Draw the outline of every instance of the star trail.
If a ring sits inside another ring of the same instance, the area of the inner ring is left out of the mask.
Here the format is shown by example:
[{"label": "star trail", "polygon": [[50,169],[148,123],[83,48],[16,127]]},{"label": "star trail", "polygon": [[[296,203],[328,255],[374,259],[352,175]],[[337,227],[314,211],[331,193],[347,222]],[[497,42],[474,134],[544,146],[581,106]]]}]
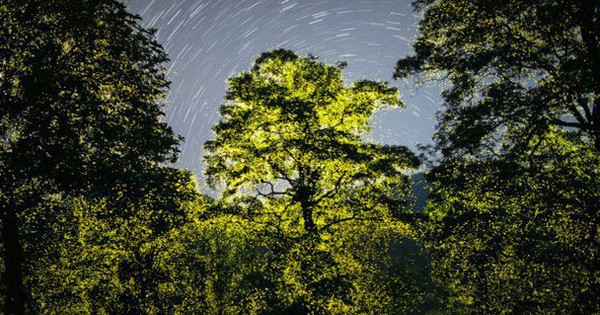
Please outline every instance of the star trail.
[{"label": "star trail", "polygon": [[398,59],[410,53],[410,45],[415,36],[419,16],[412,11],[411,0],[382,1],[372,0],[183,0],[179,1],[161,0],[130,0],[126,2],[130,11],[141,15],[145,26],[158,29],[157,38],[170,55],[169,76],[172,83],[166,110],[166,118],[176,132],[185,137],[178,166],[190,169],[201,178],[202,170],[202,143],[212,136],[211,128],[219,118],[218,109],[223,102],[227,78],[246,70],[260,53],[277,48],[290,49],[301,55],[311,53],[327,63],[347,61],[346,77],[348,81],[364,78],[389,82],[400,89],[407,109],[381,112],[374,117],[372,137],[374,141],[405,145],[413,149],[419,144],[429,143],[433,132],[438,101],[437,87],[417,87],[410,82],[392,80],[393,67]]}]

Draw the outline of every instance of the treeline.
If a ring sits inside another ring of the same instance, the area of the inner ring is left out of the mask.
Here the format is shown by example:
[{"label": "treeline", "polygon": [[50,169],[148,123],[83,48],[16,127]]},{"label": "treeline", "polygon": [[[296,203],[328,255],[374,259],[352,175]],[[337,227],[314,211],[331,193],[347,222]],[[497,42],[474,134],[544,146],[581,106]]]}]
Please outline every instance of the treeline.
[{"label": "treeline", "polygon": [[[600,314],[600,37],[600,0],[517,1],[417,0],[413,6],[423,16],[413,54],[398,61],[394,77],[445,82],[434,145],[423,148],[421,157],[404,147],[366,142],[372,114],[383,108],[404,108],[397,89],[383,82],[363,80],[348,84],[343,81],[344,62],[328,66],[313,56],[302,57],[286,49],[263,53],[248,70],[230,79],[219,122],[213,127],[215,137],[204,144],[205,173],[218,198],[202,196],[192,173],[167,166],[176,160],[181,139],[162,121],[164,100],[169,86],[165,67],[168,57],[148,29],[117,0],[0,0],[0,157],[1,303],[4,314],[577,314]],[[431,192],[424,211],[416,211],[410,175],[425,166]]]}]

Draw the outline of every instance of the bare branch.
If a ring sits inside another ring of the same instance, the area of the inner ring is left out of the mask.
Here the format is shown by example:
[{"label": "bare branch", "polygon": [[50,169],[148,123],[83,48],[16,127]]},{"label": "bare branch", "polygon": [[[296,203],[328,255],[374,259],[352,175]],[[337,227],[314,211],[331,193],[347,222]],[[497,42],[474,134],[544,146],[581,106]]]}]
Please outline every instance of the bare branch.
[{"label": "bare branch", "polygon": [[578,99],[577,103],[578,103],[579,106],[583,108],[586,118],[588,122],[592,122],[593,121],[593,117],[590,109],[587,103],[587,98],[581,97],[583,98]]},{"label": "bare branch", "polygon": [[577,122],[567,122],[557,119],[555,119],[551,121],[551,123],[559,126],[568,127],[578,128],[584,130],[586,130],[590,128],[586,125],[588,124],[584,124]]},{"label": "bare branch", "polygon": [[274,184],[268,181],[262,180],[261,179],[261,183],[264,184],[269,185],[269,187],[271,191],[266,193],[264,193],[258,188],[255,189],[257,193],[258,196],[267,197],[265,198],[281,195],[286,195],[291,196],[290,192],[284,191],[276,191],[275,188]]},{"label": "bare branch", "polygon": [[568,108],[571,113],[581,125],[585,125],[587,122],[586,120],[579,111],[574,104],[570,103],[568,106]]},{"label": "bare branch", "polygon": [[288,182],[288,184],[293,185],[294,185],[295,181],[292,177],[288,174],[278,165],[269,160],[268,162],[271,168],[272,168],[282,176],[275,176],[275,179],[284,180]]}]

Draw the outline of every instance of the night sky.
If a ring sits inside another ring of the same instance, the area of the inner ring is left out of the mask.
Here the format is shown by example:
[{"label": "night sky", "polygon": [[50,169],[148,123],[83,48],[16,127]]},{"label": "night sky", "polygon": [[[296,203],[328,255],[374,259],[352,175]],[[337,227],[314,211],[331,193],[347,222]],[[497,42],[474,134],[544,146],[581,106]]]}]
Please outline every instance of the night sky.
[{"label": "night sky", "polygon": [[412,11],[411,0],[230,0],[128,0],[129,11],[142,15],[144,26],[158,28],[157,38],[170,55],[169,76],[172,83],[166,110],[167,120],[176,132],[184,136],[185,140],[181,147],[182,153],[177,166],[190,169],[201,178],[202,168],[202,143],[212,136],[211,128],[219,118],[218,109],[222,103],[226,79],[248,69],[261,52],[277,48],[290,49],[301,55],[311,53],[327,64],[342,60],[348,63],[345,73],[348,81],[363,79],[387,81],[401,89],[402,99],[407,104],[407,109],[379,112],[373,120],[372,140],[392,144],[402,144],[414,149],[417,144],[430,143],[439,99],[436,87],[417,87],[409,82],[394,81],[392,77],[394,64],[401,57],[409,54],[411,41],[415,36],[419,16]]}]

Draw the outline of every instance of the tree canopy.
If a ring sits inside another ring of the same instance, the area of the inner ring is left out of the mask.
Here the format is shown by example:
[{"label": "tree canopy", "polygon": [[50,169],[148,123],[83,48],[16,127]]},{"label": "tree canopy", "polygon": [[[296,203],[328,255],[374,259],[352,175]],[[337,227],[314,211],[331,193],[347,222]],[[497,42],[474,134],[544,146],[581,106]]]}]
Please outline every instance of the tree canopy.
[{"label": "tree canopy", "polygon": [[252,204],[265,204],[271,213],[255,213],[276,219],[279,228],[287,226],[290,232],[297,234],[319,232],[347,220],[383,220],[391,214],[401,216],[405,210],[409,188],[405,171],[418,166],[419,160],[405,147],[376,144],[363,141],[369,130],[369,118],[376,111],[386,106],[401,107],[398,91],[384,83],[369,81],[359,81],[346,88],[342,76],[342,69],[320,63],[313,58],[301,58],[289,51],[278,50],[262,54],[251,70],[230,79],[226,99],[228,103],[221,108],[223,120],[214,127],[216,138],[205,143],[207,172],[211,185],[223,188],[223,198],[244,201],[248,206],[248,214],[253,215]]},{"label": "tree canopy", "polygon": [[442,93],[444,105],[441,110],[433,148],[442,156],[433,160],[434,167],[428,177],[433,189],[426,211],[428,218],[421,227],[422,236],[432,258],[432,271],[448,291],[448,311],[473,314],[500,313],[597,313],[600,309],[597,253],[600,248],[598,209],[600,202],[598,156],[600,145],[600,58],[600,1],[505,1],[419,0],[414,2],[415,7],[423,16],[412,55],[398,60],[395,77],[402,78],[414,75],[447,83]]},{"label": "tree canopy", "polygon": [[552,126],[559,126],[579,131],[600,149],[600,40],[600,2],[592,0],[515,1],[419,0],[413,4],[424,15],[419,27],[419,34],[414,45],[414,54],[398,61],[395,76],[401,77],[424,72],[449,83],[443,94],[445,108],[441,111],[436,140],[439,148],[446,157],[474,155],[488,156],[526,144],[532,137],[542,134]]},{"label": "tree canopy", "polygon": [[600,308],[600,283],[598,276],[600,241],[600,221],[597,213],[600,196],[598,183],[600,179],[599,158],[593,147],[572,134],[556,131],[535,140],[519,159],[496,158],[483,160],[446,163],[436,168],[428,177],[435,188],[427,209],[430,219],[423,223],[422,230],[426,246],[433,257],[432,271],[451,293],[447,306],[472,313],[519,313],[542,314],[568,312],[594,315]]},{"label": "tree canopy", "polygon": [[[222,191],[222,201],[227,205],[230,213],[260,227],[259,249],[269,260],[261,277],[265,279],[264,296],[272,296],[273,304],[262,312],[277,314],[292,312],[330,314],[407,311],[418,308],[427,298],[419,281],[420,273],[394,263],[392,252],[393,246],[410,237],[415,215],[411,206],[411,189],[407,171],[419,166],[419,160],[406,147],[378,144],[363,140],[370,130],[370,117],[375,111],[387,107],[401,107],[398,90],[384,83],[365,80],[346,85],[342,76],[343,68],[320,63],[314,56],[300,57],[288,50],[276,50],[262,54],[251,69],[230,79],[225,104],[221,108],[222,119],[214,128],[216,138],[205,143],[208,182]],[[413,300],[398,298],[404,294]]]},{"label": "tree canopy", "polygon": [[102,179],[111,181],[125,171],[175,159],[178,140],[167,124],[161,121],[163,100],[169,84],[165,76],[164,64],[168,59],[162,48],[153,38],[153,32],[139,26],[137,17],[127,12],[123,4],[114,0],[92,1],[68,1],[58,0],[46,1],[0,1],[0,12],[3,23],[0,32],[1,43],[0,82],[2,96],[0,100],[0,134],[2,138],[2,168],[16,183],[38,177],[64,188],[81,188],[98,184]]},{"label": "tree canopy", "polygon": [[115,0],[89,1],[79,0],[23,1],[1,0],[0,5],[0,141],[0,200],[3,243],[5,251],[5,272],[2,278],[7,291],[6,314],[23,314],[28,294],[23,287],[23,259],[19,229],[20,217],[42,200],[55,193],[70,195],[102,195],[118,183],[138,178],[132,174],[176,159],[179,139],[167,124],[161,121],[164,97],[168,87],[164,66],[167,57],[161,46],[153,39],[153,32],[140,26],[137,17],[127,12],[123,4]]},{"label": "tree canopy", "polygon": [[0,314],[549,314],[562,313],[595,314],[600,313],[600,97],[600,2],[596,0],[531,0],[416,0],[413,5],[422,16],[413,54],[397,61],[395,77],[444,82],[443,102],[426,177],[431,192],[423,210],[416,210],[412,187],[422,160],[405,147],[370,141],[371,118],[378,110],[403,108],[398,89],[385,82],[366,80],[348,82],[344,76],[345,63],[329,64],[282,49],[264,52],[249,69],[229,78],[220,121],[213,127],[214,137],[203,145],[207,184],[216,191],[213,197],[202,196],[192,173],[165,165],[177,159],[179,138],[163,120],[162,108],[169,85],[164,68],[168,56],[149,30],[117,0],[0,0],[0,272]]}]

